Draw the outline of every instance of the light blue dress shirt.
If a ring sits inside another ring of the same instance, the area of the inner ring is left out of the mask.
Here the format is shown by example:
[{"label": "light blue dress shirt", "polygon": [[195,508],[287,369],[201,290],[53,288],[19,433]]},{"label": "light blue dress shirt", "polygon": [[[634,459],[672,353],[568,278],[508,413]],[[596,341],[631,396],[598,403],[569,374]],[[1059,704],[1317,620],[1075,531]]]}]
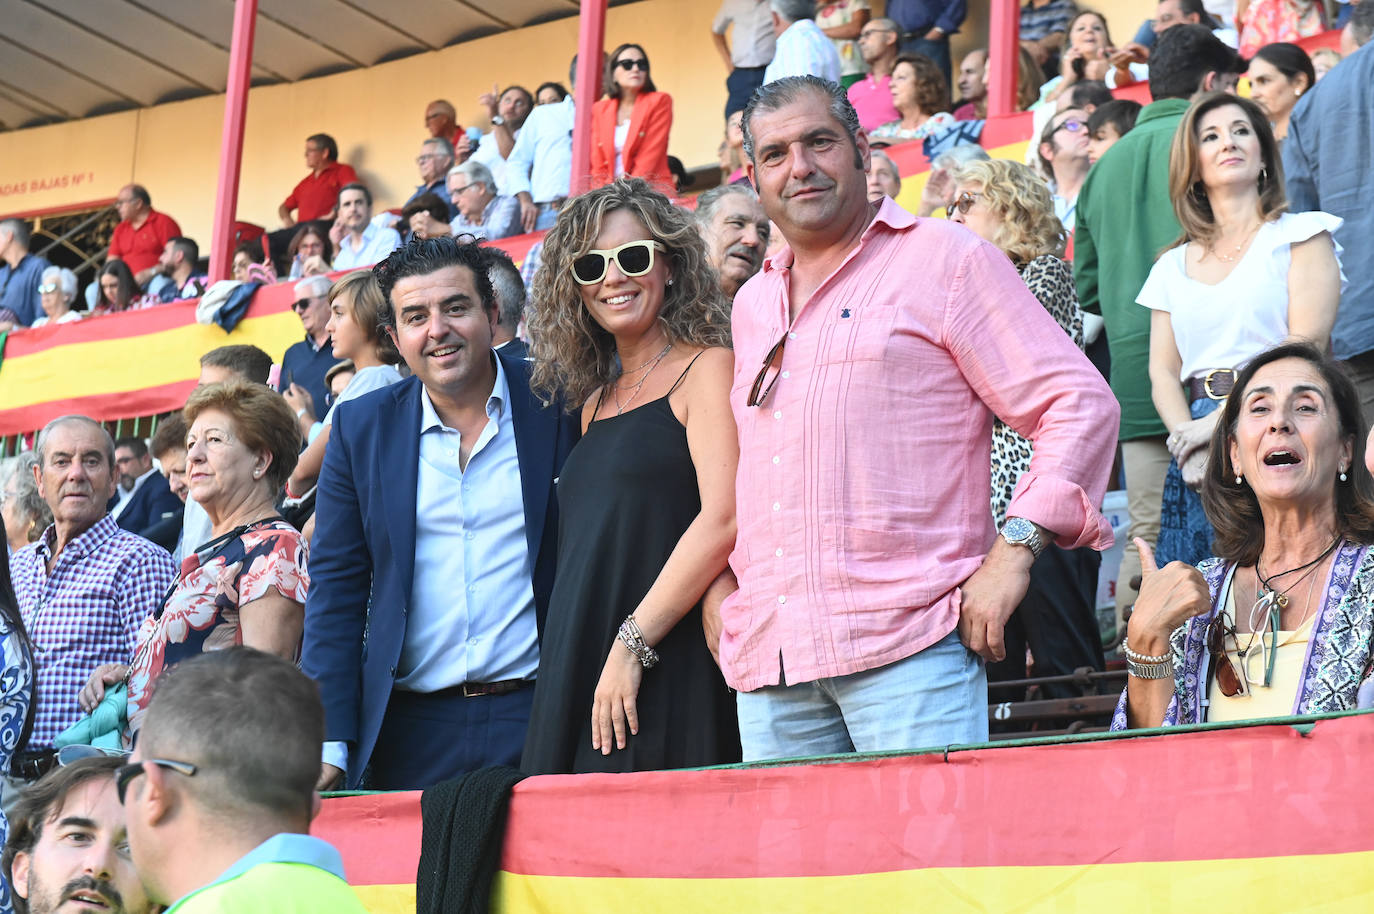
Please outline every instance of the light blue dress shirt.
[{"label": "light blue dress shirt", "polygon": [[813,20],[803,19],[794,22],[777,37],[775,56],[764,71],[764,84],[787,77],[813,75],[838,83],[841,77],[841,62],[833,43]]},{"label": "light blue dress shirt", "polygon": [[518,461],[507,380],[499,360],[495,360],[496,382],[487,403],[488,422],[472,447],[466,468],[460,467],[460,433],[442,423],[426,391],[421,392],[420,450],[417,485],[415,562],[411,599],[396,688],[427,693],[465,683],[534,678],[538,664],[537,630]]},{"label": "light blue dress shirt", "polygon": [[[469,682],[496,682],[511,679],[534,679],[538,665],[538,641],[530,559],[526,536],[523,497],[507,379],[499,359],[494,358],[496,378],[486,409],[489,419],[470,452],[466,468],[460,467],[460,432],[444,425],[423,386],[421,390],[420,444],[417,482],[414,578],[395,688],[418,692],[432,692]],[[332,740],[323,744],[322,760],[341,769],[347,769],[348,745]]]},{"label": "light blue dress shirt", "polygon": [[500,239],[523,233],[519,202],[514,196],[497,196],[493,197],[484,209],[481,224],[469,222],[461,213],[451,222],[450,228],[454,235],[469,233],[489,241]]},{"label": "light blue dress shirt", "polygon": [[352,269],[362,267],[369,267],[385,258],[400,246],[400,235],[396,230],[370,222],[362,234],[362,247],[355,252],[352,247],[352,235],[346,235],[335,253],[332,265],[335,270]]},{"label": "light blue dress shirt", "polygon": [[526,120],[507,161],[505,193],[514,196],[521,192],[528,192],[535,203],[546,203],[569,196],[574,118],[574,98],[570,95],[560,102],[537,106]]},{"label": "light blue dress shirt", "polygon": [[[488,132],[481,137],[477,151],[472,154],[469,160],[478,162],[487,167],[497,184],[497,194],[502,195],[510,195],[506,180],[507,159],[501,155],[495,138],[492,132]],[[517,143],[521,132],[521,127],[512,132]]]}]

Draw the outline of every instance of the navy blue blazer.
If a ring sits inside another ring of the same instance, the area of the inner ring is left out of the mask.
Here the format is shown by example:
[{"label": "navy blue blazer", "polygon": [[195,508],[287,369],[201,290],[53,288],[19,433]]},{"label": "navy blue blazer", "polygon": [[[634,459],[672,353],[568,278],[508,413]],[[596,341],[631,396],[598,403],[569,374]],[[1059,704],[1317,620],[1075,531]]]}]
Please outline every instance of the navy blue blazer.
[{"label": "navy blue blazer", "polygon": [[[301,668],[319,683],[326,714],[326,740],[350,742],[347,786],[357,786],[375,745],[400,662],[413,581],[421,384],[413,377],[341,405],[335,414],[317,491],[315,537],[311,547]],[[538,629],[541,637],[554,578],[558,528],[555,480],[579,433],[579,421],[556,404],[546,407],[530,392],[528,363],[497,352],[508,381],[519,465]]]},{"label": "navy blue blazer", "polygon": [[155,473],[141,483],[129,497],[129,503],[117,519],[118,526],[131,532],[143,535],[145,531],[173,515],[180,517],[184,507],[180,499],[170,491],[167,478],[160,473]]}]

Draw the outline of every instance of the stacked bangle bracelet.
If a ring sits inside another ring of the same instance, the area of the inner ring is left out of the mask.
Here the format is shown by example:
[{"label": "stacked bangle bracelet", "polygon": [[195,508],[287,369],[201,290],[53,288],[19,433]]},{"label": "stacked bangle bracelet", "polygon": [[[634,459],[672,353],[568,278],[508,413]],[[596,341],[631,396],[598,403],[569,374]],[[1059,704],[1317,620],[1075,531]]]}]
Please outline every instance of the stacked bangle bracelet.
[{"label": "stacked bangle bracelet", "polygon": [[1123,641],[1122,650],[1126,657],[1128,675],[1143,679],[1165,679],[1172,678],[1174,674],[1172,652],[1157,656],[1145,655],[1134,651]]},{"label": "stacked bangle bracelet", "polygon": [[632,614],[621,623],[617,637],[638,660],[645,669],[649,669],[658,663],[660,658],[656,651],[646,643]]}]

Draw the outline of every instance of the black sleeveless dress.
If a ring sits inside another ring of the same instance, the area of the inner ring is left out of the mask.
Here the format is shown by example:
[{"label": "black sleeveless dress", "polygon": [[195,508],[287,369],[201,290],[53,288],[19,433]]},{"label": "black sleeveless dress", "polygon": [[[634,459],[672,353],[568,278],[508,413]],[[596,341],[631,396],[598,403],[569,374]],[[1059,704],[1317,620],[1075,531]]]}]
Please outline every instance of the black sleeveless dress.
[{"label": "black sleeveless dress", "polygon": [[640,733],[627,736],[627,748],[604,756],[591,746],[591,715],[594,693],[620,625],[649,590],[684,532],[700,511],[700,497],[685,430],[671,410],[668,395],[633,410],[594,421],[566,459],[558,483],[560,516],[557,572],[541,647],[541,659],[521,769],[531,774],[640,771],[701,766],[738,761],[741,755],[734,698],[706,646],[699,603],[655,647],[662,660],[644,674],[637,698]]}]

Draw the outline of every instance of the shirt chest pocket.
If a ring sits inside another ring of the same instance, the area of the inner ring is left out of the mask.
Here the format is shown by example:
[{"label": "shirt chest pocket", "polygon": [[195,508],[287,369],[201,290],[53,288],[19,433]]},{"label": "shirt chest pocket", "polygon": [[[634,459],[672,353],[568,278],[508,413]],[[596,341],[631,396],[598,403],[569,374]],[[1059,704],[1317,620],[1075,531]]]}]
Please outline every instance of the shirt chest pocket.
[{"label": "shirt chest pocket", "polygon": [[832,307],[822,325],[816,360],[816,364],[836,364],[858,362],[879,361],[884,359],[896,325],[897,311],[895,307],[870,304]]}]

